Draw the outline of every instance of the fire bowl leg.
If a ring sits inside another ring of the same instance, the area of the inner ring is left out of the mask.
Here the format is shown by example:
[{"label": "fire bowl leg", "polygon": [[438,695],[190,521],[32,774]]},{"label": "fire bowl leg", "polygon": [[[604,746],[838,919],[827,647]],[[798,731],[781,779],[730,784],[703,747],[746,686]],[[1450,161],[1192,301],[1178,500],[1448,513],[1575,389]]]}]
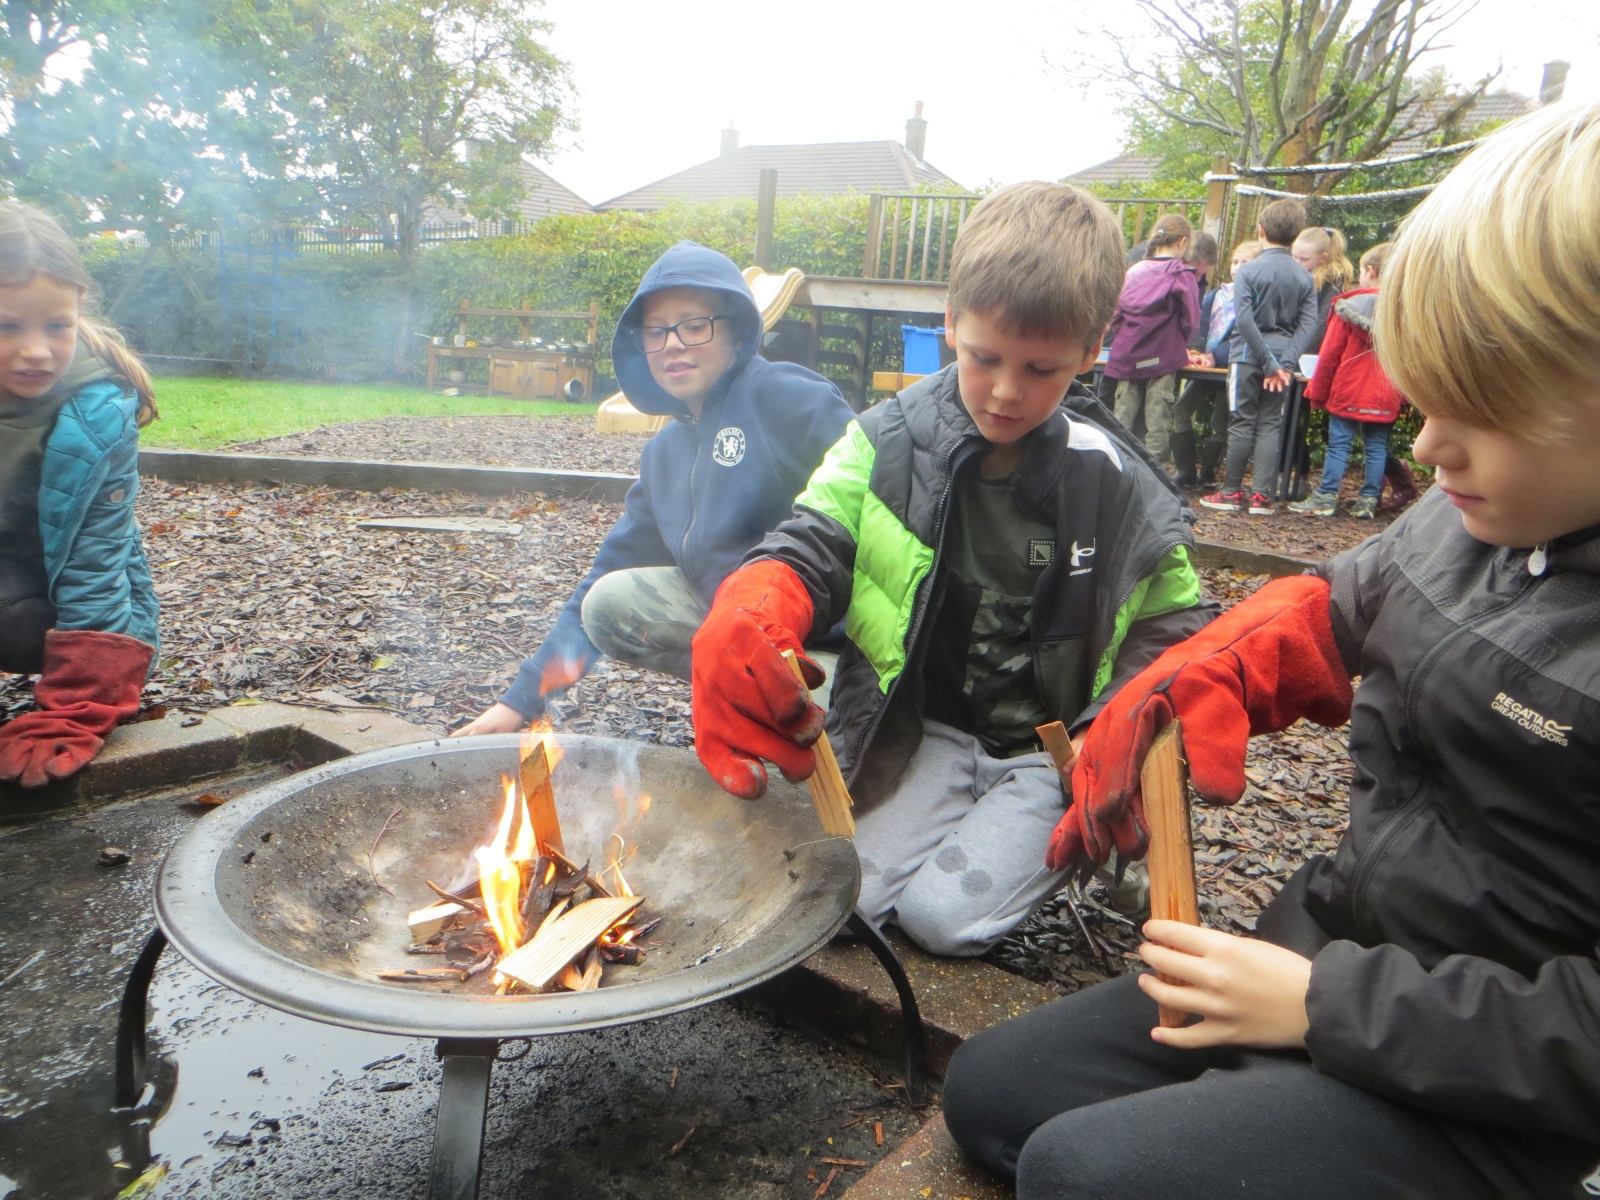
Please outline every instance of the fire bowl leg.
[{"label": "fire bowl leg", "polygon": [[435,1051],[444,1064],[433,1147],[428,1200],[477,1200],[491,1072],[500,1044],[496,1039],[440,1039]]},{"label": "fire bowl leg", "polygon": [[906,1089],[912,1107],[922,1107],[926,1097],[926,1036],[918,1005],[909,979],[893,948],[883,934],[857,909],[847,921],[847,927],[868,946],[892,980],[900,1000],[906,1069]]},{"label": "fire bowl leg", "polygon": [[167,944],[167,937],[158,927],[149,935],[127,979],[120,1006],[115,1049],[115,1080],[114,1107],[131,1110],[139,1101],[145,1084],[147,1004],[147,994],[158,961]]}]

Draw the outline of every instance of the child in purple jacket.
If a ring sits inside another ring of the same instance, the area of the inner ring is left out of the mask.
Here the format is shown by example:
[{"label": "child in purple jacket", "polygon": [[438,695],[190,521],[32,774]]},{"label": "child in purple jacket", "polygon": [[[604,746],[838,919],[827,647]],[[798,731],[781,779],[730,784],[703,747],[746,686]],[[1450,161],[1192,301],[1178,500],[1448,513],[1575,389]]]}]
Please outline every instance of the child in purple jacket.
[{"label": "child in purple jacket", "polygon": [[1119,421],[1136,434],[1142,423],[1146,448],[1155,459],[1170,461],[1169,432],[1177,396],[1178,373],[1188,362],[1187,345],[1199,324],[1199,295],[1194,270],[1183,261],[1193,232],[1190,222],[1179,214],[1167,214],[1158,221],[1147,245],[1146,258],[1129,269],[1108,334],[1111,349],[1105,370],[1106,377],[1118,381],[1113,409]]}]

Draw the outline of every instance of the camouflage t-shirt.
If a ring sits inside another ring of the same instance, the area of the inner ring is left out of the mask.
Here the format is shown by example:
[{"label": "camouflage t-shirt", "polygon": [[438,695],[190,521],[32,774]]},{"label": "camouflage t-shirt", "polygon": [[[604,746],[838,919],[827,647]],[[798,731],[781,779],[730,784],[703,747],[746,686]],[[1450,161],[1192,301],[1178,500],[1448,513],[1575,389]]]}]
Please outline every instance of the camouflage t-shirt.
[{"label": "camouflage t-shirt", "polygon": [[956,482],[947,529],[938,607],[924,670],[924,716],[973,733],[993,756],[1006,757],[1036,749],[1035,727],[1049,718],[1035,681],[1031,636],[1034,587],[1055,553],[1055,528],[1024,512],[1013,500],[1013,476],[989,480],[973,469]]}]

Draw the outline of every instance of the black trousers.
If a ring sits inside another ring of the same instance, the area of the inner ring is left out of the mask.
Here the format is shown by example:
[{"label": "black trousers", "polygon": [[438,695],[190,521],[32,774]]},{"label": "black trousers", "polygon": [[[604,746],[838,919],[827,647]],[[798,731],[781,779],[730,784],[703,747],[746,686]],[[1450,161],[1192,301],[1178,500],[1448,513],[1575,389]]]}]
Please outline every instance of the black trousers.
[{"label": "black trousers", "polygon": [[946,1075],[944,1106],[948,1127],[960,1146],[1002,1177],[1015,1177],[1018,1200],[1212,1200],[1223,1197],[1311,1200],[1391,1199],[1486,1200],[1504,1195],[1463,1155],[1435,1119],[1420,1110],[1390,1101],[1320,1073],[1304,1053],[1173,1049],[1152,1041],[1148,1032],[1157,1022],[1157,1008],[1128,975],[1070,996],[976,1035],[957,1050]]},{"label": "black trousers", "polygon": [[55,626],[56,612],[48,597],[46,585],[39,572],[4,555],[0,555],[0,672],[35,674],[42,669],[45,634]]}]

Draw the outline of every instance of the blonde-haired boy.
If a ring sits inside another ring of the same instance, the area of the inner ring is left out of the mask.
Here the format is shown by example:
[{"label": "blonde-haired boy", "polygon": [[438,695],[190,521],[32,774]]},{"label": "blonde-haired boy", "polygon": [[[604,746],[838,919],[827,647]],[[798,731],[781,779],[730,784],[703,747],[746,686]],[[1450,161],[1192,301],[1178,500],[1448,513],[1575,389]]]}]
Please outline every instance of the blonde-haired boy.
[{"label": "blonde-haired boy", "polygon": [[827,729],[857,803],[862,912],[876,924],[893,917],[911,938],[938,954],[977,955],[1026,917],[1063,877],[1043,864],[1044,847],[1063,807],[1063,779],[1038,745],[1034,727],[1056,719],[1079,731],[1126,679],[1212,617],[1189,559],[1190,527],[1177,491],[1075,377],[1093,364],[1121,289],[1123,246],[1118,223],[1102,203],[1065,184],[1028,183],[998,191],[972,211],[954,246],[946,326],[957,362],[864,413],[829,452],[786,521],[765,539],[721,588],[694,644],[693,683],[697,751],[723,788],[754,799],[765,787],[764,757],[793,780],[809,775],[822,716],[778,656],[843,618],[849,639],[836,673]]},{"label": "blonde-haired boy", "polygon": [[[1384,368],[1427,418],[1413,453],[1436,470],[1437,486],[1384,533],[1305,576],[1271,583],[1126,685],[1092,727],[1073,780],[1077,800],[1053,846],[1054,866],[1143,841],[1137,771],[1155,730],[1181,717],[1192,780],[1202,798],[1227,804],[1243,792],[1246,739],[1306,716],[1331,726],[1350,718],[1351,822],[1335,858],[1315,857],[1290,879],[1248,939],[1158,920],[1148,923],[1142,955],[1161,975],[1126,975],[968,1040],[947,1073],[944,1111],[956,1140],[1000,1171],[1017,1175],[1019,1200],[1064,1196],[1570,1197],[1600,1156],[1600,467],[1600,105],[1541,111],[1492,135],[1406,219],[1384,271],[1376,339]],[[1158,1002],[1204,1018],[1183,1028],[1154,1028]]]}]

